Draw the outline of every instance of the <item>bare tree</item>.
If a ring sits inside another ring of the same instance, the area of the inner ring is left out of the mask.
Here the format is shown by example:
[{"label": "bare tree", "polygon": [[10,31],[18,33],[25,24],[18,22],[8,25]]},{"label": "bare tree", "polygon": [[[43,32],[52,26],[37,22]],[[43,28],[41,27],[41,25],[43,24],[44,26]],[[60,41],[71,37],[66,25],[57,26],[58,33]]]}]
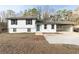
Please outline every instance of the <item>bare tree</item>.
[{"label": "bare tree", "polygon": [[6,17],[12,17],[16,16],[15,11],[11,10],[7,10],[6,13]]},{"label": "bare tree", "polygon": [[1,22],[6,22],[8,21],[4,18],[6,18],[6,14],[5,11],[2,11],[0,12]]}]

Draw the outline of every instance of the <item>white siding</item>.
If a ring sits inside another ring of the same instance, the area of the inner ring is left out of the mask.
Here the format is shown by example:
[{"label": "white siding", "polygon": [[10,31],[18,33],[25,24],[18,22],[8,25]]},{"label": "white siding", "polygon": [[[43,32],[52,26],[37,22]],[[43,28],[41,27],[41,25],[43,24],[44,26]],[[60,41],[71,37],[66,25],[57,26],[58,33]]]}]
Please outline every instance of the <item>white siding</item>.
[{"label": "white siding", "polygon": [[[38,32],[36,31],[37,27],[36,29],[36,23],[35,25],[36,20],[32,20],[32,25],[26,25],[26,20],[17,20],[17,25],[11,25],[11,20],[8,20],[8,32],[10,33],[15,33],[15,32],[13,32],[13,28],[17,28],[16,29],[16,33],[21,33],[27,32],[27,28],[31,28],[31,32]],[[54,29],[51,28],[51,24],[47,24],[47,29],[44,29],[44,24],[41,24],[40,27],[40,32],[56,32],[57,26],[58,25],[54,24]],[[68,26],[67,27],[67,31],[69,32],[73,32],[73,27],[74,26],[70,25]]]},{"label": "white siding", "polygon": [[17,25],[11,25],[11,20],[8,20],[8,27],[9,31],[8,29],[9,33],[13,33],[13,28],[16,28],[17,32],[16,30],[16,33],[27,32],[27,28],[31,28],[32,33],[33,32],[36,32],[36,28],[35,24],[36,20],[32,20],[32,25],[26,25],[26,20],[17,20]]},{"label": "white siding", "polygon": [[40,28],[40,31],[43,32],[56,32],[56,25],[54,25],[54,29],[51,29],[51,24],[47,24],[47,29],[44,29],[44,24],[42,24]]}]

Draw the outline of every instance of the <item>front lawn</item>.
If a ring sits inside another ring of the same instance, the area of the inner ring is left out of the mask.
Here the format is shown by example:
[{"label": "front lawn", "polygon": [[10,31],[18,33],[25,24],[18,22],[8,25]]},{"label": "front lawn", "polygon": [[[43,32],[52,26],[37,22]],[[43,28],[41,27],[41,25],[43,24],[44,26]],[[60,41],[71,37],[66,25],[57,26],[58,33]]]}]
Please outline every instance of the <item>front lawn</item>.
[{"label": "front lawn", "polygon": [[0,35],[0,53],[3,53],[1,54],[5,53],[9,54],[9,53],[13,54],[17,53],[18,54],[22,54],[27,53],[25,54],[29,53],[34,54],[32,53],[36,54],[37,52],[37,54],[41,53],[45,54],[43,53],[79,53],[79,46],[70,45],[60,44],[61,45],[57,44],[49,44],[45,39],[43,36],[38,36],[37,34],[37,36],[33,34],[13,34],[3,33],[1,34]]}]

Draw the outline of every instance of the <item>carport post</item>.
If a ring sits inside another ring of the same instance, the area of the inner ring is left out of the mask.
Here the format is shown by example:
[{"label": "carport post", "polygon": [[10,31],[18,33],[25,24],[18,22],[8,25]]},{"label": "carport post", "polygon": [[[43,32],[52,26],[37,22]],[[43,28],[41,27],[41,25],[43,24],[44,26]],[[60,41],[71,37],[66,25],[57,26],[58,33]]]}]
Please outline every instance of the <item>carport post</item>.
[{"label": "carport post", "polygon": [[70,32],[73,32],[73,26],[70,26]]},{"label": "carport post", "polygon": [[55,33],[56,31],[57,25],[55,23],[54,25]]}]

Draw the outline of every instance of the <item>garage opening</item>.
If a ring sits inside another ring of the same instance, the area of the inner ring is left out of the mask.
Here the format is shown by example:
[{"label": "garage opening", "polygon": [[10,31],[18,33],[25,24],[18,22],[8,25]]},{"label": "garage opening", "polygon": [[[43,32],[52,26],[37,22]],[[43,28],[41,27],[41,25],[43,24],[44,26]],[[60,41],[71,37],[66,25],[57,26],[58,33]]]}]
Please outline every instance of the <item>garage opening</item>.
[{"label": "garage opening", "polygon": [[57,30],[55,31],[60,32],[69,32],[70,30],[71,25],[64,25],[66,24],[62,25],[64,24],[61,24],[57,25]]}]

